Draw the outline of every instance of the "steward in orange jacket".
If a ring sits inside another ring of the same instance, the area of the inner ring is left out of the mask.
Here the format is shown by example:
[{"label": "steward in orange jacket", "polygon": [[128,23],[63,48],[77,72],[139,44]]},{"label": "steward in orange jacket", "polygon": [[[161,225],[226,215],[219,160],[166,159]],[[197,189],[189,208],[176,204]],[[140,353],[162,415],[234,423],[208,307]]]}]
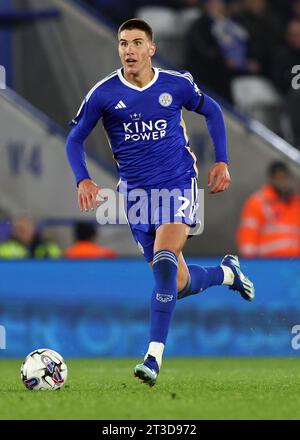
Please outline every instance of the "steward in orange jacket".
[{"label": "steward in orange jacket", "polygon": [[116,252],[112,249],[108,247],[104,247],[92,242],[88,241],[78,241],[70,247],[65,250],[65,257],[69,259],[92,259],[109,258],[113,258],[117,256]]},{"label": "steward in orange jacket", "polygon": [[250,196],[246,202],[242,210],[240,224],[237,233],[237,242],[240,254],[244,257],[300,257],[300,198],[293,193],[291,187],[289,170],[284,163],[278,162],[273,162],[269,168],[270,184],[264,186],[258,191]]},{"label": "steward in orange jacket", "polygon": [[104,247],[95,242],[94,241],[96,237],[97,233],[96,226],[92,223],[79,221],[75,225],[74,231],[74,235],[75,243],[64,251],[64,256],[69,259],[90,259],[109,258],[113,258],[117,256],[117,253],[112,249],[108,247]]}]

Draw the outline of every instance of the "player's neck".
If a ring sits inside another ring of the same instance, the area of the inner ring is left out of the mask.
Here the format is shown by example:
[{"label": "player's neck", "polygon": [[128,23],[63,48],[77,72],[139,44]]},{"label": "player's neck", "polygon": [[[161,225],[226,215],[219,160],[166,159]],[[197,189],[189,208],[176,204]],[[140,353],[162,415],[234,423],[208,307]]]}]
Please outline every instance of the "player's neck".
[{"label": "player's neck", "polygon": [[140,72],[132,74],[128,74],[124,68],[123,71],[123,75],[126,80],[127,81],[132,84],[140,88],[144,88],[147,84],[151,82],[154,76],[154,71],[151,65],[150,67]]}]

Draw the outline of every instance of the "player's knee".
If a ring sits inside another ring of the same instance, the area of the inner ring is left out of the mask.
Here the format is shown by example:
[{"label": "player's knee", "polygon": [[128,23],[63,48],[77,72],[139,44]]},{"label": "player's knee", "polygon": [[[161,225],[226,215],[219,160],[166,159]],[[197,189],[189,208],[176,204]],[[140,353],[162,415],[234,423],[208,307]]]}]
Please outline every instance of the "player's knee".
[{"label": "player's knee", "polygon": [[176,272],[173,271],[176,270],[177,272],[177,259],[175,254],[169,251],[163,250],[160,251],[156,252],[154,255],[152,268],[154,273],[160,273],[160,275],[164,278],[162,279],[167,279],[170,277],[176,276]]},{"label": "player's knee", "polygon": [[180,253],[182,249],[180,245],[175,245],[175,244],[171,246],[170,245],[163,247],[160,248],[160,247],[155,250],[155,253],[159,252],[163,250],[171,252],[176,255],[177,259],[178,258]]}]

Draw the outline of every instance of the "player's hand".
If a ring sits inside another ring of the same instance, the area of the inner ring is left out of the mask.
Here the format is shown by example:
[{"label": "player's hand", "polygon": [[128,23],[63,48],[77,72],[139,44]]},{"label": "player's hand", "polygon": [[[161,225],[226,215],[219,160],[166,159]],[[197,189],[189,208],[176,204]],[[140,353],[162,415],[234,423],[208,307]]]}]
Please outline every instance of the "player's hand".
[{"label": "player's hand", "polygon": [[100,205],[101,199],[106,200],[108,196],[102,196],[100,187],[96,183],[89,179],[84,179],[79,183],[78,188],[78,206],[81,211],[86,211],[93,210]]},{"label": "player's hand", "polygon": [[227,164],[223,162],[218,162],[213,165],[209,172],[208,181],[208,186],[211,187],[210,192],[214,194],[215,193],[224,191],[229,187],[231,180]]}]

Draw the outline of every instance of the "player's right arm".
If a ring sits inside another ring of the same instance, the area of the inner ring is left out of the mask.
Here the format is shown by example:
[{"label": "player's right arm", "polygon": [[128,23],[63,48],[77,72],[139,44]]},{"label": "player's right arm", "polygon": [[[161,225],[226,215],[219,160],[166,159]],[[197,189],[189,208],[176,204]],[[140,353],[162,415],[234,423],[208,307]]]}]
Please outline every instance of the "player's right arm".
[{"label": "player's right arm", "polygon": [[73,127],[67,138],[66,147],[67,156],[75,177],[78,190],[78,205],[80,210],[84,211],[92,210],[101,203],[97,199],[100,189],[98,185],[92,181],[86,164],[84,148],[84,142],[102,116],[101,102],[96,89],[94,93],[87,95],[80,108],[76,116],[70,123]]}]

